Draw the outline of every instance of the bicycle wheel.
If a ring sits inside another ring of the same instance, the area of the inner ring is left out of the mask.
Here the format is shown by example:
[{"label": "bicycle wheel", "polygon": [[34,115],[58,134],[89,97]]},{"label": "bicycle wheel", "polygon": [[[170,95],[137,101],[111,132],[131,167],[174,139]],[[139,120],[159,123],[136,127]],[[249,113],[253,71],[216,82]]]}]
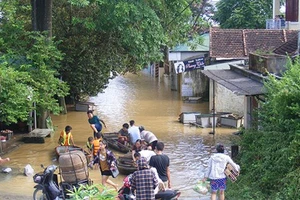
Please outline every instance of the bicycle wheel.
[{"label": "bicycle wheel", "polygon": [[48,200],[47,196],[45,195],[47,194],[44,194],[42,189],[37,188],[37,190],[36,188],[33,194],[33,200]]}]

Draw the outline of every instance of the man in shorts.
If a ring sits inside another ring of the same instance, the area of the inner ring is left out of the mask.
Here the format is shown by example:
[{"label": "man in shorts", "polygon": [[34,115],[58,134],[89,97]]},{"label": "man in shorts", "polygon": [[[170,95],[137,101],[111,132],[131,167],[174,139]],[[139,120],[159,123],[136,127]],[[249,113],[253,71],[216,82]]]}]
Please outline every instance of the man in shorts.
[{"label": "man in shorts", "polygon": [[219,143],[216,147],[217,153],[211,156],[209,160],[208,169],[205,174],[205,176],[203,180],[204,182],[208,178],[210,179],[211,193],[211,200],[216,200],[217,193],[219,190],[219,200],[225,200],[226,180],[227,179],[225,174],[224,171],[228,162],[229,163],[238,171],[239,171],[240,167],[235,163],[233,161],[228,155],[224,154],[224,149],[225,151],[224,145],[220,144]]}]

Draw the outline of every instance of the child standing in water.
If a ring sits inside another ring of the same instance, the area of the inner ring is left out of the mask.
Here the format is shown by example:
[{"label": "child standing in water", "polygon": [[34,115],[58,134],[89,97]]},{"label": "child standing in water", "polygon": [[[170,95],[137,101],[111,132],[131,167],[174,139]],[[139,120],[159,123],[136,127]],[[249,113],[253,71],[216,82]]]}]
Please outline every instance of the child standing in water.
[{"label": "child standing in water", "polygon": [[87,143],[86,141],[86,146],[87,148],[89,153],[92,154],[93,150],[93,146],[94,138],[93,137],[89,137]]}]

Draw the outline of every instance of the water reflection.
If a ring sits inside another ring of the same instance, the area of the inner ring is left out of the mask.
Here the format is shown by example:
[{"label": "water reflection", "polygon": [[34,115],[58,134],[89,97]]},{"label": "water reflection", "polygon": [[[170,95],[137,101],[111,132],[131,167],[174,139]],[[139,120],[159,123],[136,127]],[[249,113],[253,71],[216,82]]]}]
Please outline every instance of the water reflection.
[{"label": "water reflection", "polygon": [[[195,104],[182,102],[181,98],[178,92],[171,91],[169,86],[144,73],[136,75],[128,74],[128,75],[116,78],[110,81],[109,86],[105,89],[105,93],[101,93],[89,99],[97,105],[97,114],[105,121],[107,128],[102,131],[107,132],[111,132],[118,131],[125,122],[134,119],[137,125],[142,125],[147,129],[153,132],[161,141],[165,143],[165,149],[164,153],[170,157],[171,183],[174,189],[180,189],[182,193],[182,199],[199,199],[200,195],[192,190],[193,185],[203,176],[204,169],[207,165],[207,161],[211,152],[210,145],[215,142],[210,134],[211,128],[207,128],[203,129],[188,125],[184,125],[178,122],[178,117],[181,112],[197,111],[203,113],[208,113],[208,103],[199,103]],[[30,163],[36,171],[40,171],[40,164],[48,165],[52,163],[57,163],[54,153],[54,149],[57,144],[59,133],[66,125],[71,125],[75,144],[84,147],[88,137],[92,135],[92,131],[89,126],[85,112],[69,112],[67,115],[53,116],[52,119],[56,128],[55,136],[51,138],[46,138],[46,144],[25,144],[15,151],[7,155],[12,161],[8,164],[14,167],[18,173],[10,175],[1,175],[0,187],[0,191],[4,191],[5,185],[13,185],[17,192],[29,196],[32,194],[34,185],[31,177],[25,177],[22,171],[26,164]],[[224,129],[216,128],[216,140],[226,142],[234,129]],[[100,176],[98,170],[94,170],[89,174],[95,183],[100,183]],[[120,175],[113,181],[121,185],[124,176]]]}]

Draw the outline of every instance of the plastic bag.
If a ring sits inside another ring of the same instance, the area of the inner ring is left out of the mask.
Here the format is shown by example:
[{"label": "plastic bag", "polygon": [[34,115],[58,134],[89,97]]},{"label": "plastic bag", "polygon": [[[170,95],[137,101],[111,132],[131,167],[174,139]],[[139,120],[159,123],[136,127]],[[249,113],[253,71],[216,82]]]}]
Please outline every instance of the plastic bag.
[{"label": "plastic bag", "polygon": [[201,194],[206,195],[209,191],[210,185],[209,181],[199,181],[193,188],[194,191]]},{"label": "plastic bag", "polygon": [[112,167],[110,168],[112,175],[112,177],[115,178],[119,175],[119,171],[117,167]]},{"label": "plastic bag", "polygon": [[30,164],[27,164],[24,169],[24,174],[27,176],[32,176],[34,174],[34,170],[31,166]]}]

